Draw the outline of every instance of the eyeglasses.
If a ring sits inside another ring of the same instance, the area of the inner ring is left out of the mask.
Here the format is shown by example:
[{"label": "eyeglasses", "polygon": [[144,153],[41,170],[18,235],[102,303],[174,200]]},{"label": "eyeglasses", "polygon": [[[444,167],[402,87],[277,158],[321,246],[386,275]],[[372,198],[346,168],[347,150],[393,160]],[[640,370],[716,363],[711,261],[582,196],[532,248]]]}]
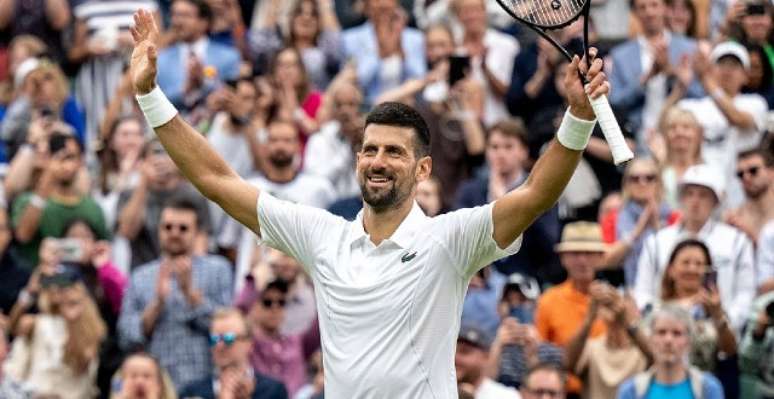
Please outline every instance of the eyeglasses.
[{"label": "eyeglasses", "polygon": [[536,389],[526,388],[524,389],[531,395],[542,398],[543,397],[553,398],[557,398],[561,397],[562,392],[557,390],[545,389],[540,388]]},{"label": "eyeglasses", "polygon": [[266,298],[268,299],[263,299],[262,302],[263,306],[267,308],[271,308],[274,304],[278,305],[279,308],[284,308],[286,304],[286,300],[284,299],[270,299]]},{"label": "eyeglasses", "polygon": [[760,168],[759,166],[754,166],[746,169],[741,169],[736,172],[736,176],[740,179],[743,179],[746,174],[750,174],[750,177],[756,177]]},{"label": "eyeglasses", "polygon": [[218,343],[222,341],[225,346],[229,347],[233,345],[236,341],[245,337],[244,335],[239,335],[233,332],[228,332],[221,334],[210,334],[209,338],[209,342],[211,347],[215,347]]},{"label": "eyeglasses", "polygon": [[182,233],[186,233],[190,228],[190,226],[186,224],[179,224],[167,223],[163,225],[163,227],[165,231],[170,232],[175,229]]},{"label": "eyeglasses", "polygon": [[627,176],[627,180],[633,183],[652,183],[656,181],[657,176],[654,174],[644,174],[642,175],[631,175]]}]

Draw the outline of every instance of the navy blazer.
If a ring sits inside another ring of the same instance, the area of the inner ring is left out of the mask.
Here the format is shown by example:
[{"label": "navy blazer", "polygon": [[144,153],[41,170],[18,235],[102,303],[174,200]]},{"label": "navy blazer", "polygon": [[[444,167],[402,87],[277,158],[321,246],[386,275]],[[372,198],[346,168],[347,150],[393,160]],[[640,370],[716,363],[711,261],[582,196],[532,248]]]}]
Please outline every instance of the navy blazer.
[{"label": "navy blazer", "polygon": [[[252,399],[288,399],[289,397],[286,388],[281,382],[266,376],[256,373],[255,376],[256,381]],[[192,383],[180,390],[179,395],[180,399],[192,398],[203,399],[216,399],[213,389],[213,376]]]},{"label": "navy blazer", "polygon": [[[609,101],[616,111],[626,116],[629,130],[636,134],[642,125],[642,113],[645,103],[646,88],[639,83],[643,74],[640,45],[638,39],[631,39],[611,49],[612,66],[609,81],[613,89],[610,94]],[[669,57],[671,65],[678,65],[683,55],[693,56],[697,48],[696,41],[684,36],[672,33],[669,45]],[[685,96],[693,98],[704,97],[704,91],[699,81],[695,78],[689,86]],[[638,145],[642,145],[645,141],[638,141]]]}]

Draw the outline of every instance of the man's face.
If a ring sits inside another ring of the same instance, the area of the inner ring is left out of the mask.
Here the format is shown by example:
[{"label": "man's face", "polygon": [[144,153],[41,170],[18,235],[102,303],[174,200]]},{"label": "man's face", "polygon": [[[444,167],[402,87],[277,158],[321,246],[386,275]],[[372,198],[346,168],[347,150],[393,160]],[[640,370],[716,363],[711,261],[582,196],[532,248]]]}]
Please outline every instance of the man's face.
[{"label": "man's face", "polygon": [[455,366],[458,383],[475,383],[481,375],[486,364],[487,358],[487,352],[480,348],[464,340],[458,340],[455,358]]},{"label": "man's face", "polygon": [[277,250],[271,250],[268,257],[268,263],[272,271],[277,278],[289,284],[293,283],[299,275],[301,268],[298,262],[294,258],[283,253]]},{"label": "man's face", "polygon": [[197,217],[196,212],[186,209],[165,208],[161,213],[159,228],[159,233],[160,245],[162,252],[172,257],[190,254],[192,250],[197,231]]},{"label": "man's face", "polygon": [[670,367],[682,362],[690,344],[689,334],[687,328],[682,322],[666,316],[662,316],[653,322],[652,334],[650,339],[656,366]]},{"label": "man's face", "polygon": [[768,191],[774,178],[774,168],[766,167],[763,157],[757,154],[737,160],[737,175],[740,179],[744,190],[747,197],[751,199],[758,199]]},{"label": "man's face", "polygon": [[539,370],[532,373],[522,386],[520,390],[522,399],[542,399],[547,397],[553,399],[563,399],[566,397],[560,375],[556,372],[545,370]]},{"label": "man's face", "polygon": [[497,130],[493,130],[490,135],[486,148],[486,155],[487,161],[493,172],[504,174],[510,174],[521,170],[528,156],[528,149],[517,139],[503,134]]},{"label": "man's face", "polygon": [[569,280],[581,283],[589,283],[594,280],[596,268],[601,262],[603,253],[599,252],[573,251],[560,252],[560,261],[567,271]]},{"label": "man's face", "polygon": [[486,6],[484,0],[456,0],[456,15],[465,29],[466,31],[481,32],[485,31],[487,27],[487,23]]},{"label": "man's face", "polygon": [[286,295],[280,291],[275,289],[264,291],[252,309],[253,319],[263,330],[270,332],[275,332],[279,330],[284,322],[285,318]]},{"label": "man's face", "polygon": [[739,93],[744,85],[747,81],[747,73],[740,60],[732,56],[725,56],[720,58],[714,66],[717,72],[718,82],[724,89],[732,93]]},{"label": "man's face", "polygon": [[358,132],[362,136],[361,127],[361,121],[360,108],[362,104],[362,97],[356,86],[345,84],[333,93],[333,99],[334,104],[333,111],[333,118],[340,123],[345,132],[354,133]]},{"label": "man's face", "polygon": [[[211,347],[213,362],[218,370],[222,370],[229,367],[237,367],[248,363],[248,358],[250,351],[251,343],[243,321],[235,316],[231,316],[213,320],[210,330],[210,336],[218,336],[218,341],[215,345]],[[233,337],[234,339],[229,345],[226,341]]]},{"label": "man's face", "polygon": [[257,91],[252,81],[246,80],[242,80],[237,83],[235,93],[235,101],[232,107],[231,112],[232,115],[239,118],[245,118],[250,116],[253,111],[257,96]]},{"label": "man's face", "polygon": [[712,190],[704,186],[692,185],[686,185],[682,191],[680,199],[684,220],[689,221],[695,224],[702,225],[709,219],[717,203],[717,201]]},{"label": "man's face", "polygon": [[273,123],[268,128],[268,139],[266,145],[269,162],[276,168],[283,169],[291,166],[296,155],[299,151],[299,146],[298,133],[296,129],[292,124],[286,123]]},{"label": "man's face", "polygon": [[197,40],[205,35],[208,27],[208,21],[200,16],[197,8],[194,4],[184,0],[175,0],[171,7],[171,28],[176,33],[178,38],[183,41],[189,43]]},{"label": "man's face", "polygon": [[372,21],[382,15],[391,15],[395,13],[398,9],[398,4],[397,0],[367,0],[366,5],[366,14],[371,21]]},{"label": "man's face", "polygon": [[654,34],[663,30],[665,26],[666,6],[663,0],[634,0],[634,11],[635,15],[641,24],[644,31],[648,34]]},{"label": "man's face", "polygon": [[357,175],[364,201],[375,210],[379,211],[394,208],[413,195],[417,181],[426,179],[429,175],[431,162],[429,157],[424,157],[418,161],[415,157],[414,148],[414,131],[410,128],[371,124],[364,131],[364,140],[361,151],[357,155]]},{"label": "man's face", "polygon": [[454,48],[454,42],[448,31],[442,28],[433,28],[428,30],[425,37],[426,43],[426,56],[429,64],[435,66],[439,61],[443,61],[453,54]]},{"label": "man's face", "polygon": [[74,139],[69,139],[65,142],[65,146],[51,156],[60,160],[59,166],[55,171],[54,175],[57,182],[62,185],[69,186],[73,184],[78,175],[82,162],[79,147]]}]

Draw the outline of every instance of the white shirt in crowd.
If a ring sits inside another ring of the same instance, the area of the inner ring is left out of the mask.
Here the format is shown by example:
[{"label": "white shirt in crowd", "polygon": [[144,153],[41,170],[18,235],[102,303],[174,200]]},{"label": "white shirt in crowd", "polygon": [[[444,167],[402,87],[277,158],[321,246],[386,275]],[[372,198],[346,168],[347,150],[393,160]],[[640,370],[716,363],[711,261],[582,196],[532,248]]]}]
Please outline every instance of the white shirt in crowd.
[{"label": "white shirt in crowd", "polygon": [[485,378],[478,388],[475,394],[475,399],[520,399],[521,397],[519,393],[512,388],[499,383],[489,378]]},{"label": "white shirt in crowd", "polygon": [[264,192],[260,194],[257,207],[261,236],[265,243],[294,257],[301,263],[313,281],[318,309],[325,374],[326,397],[354,397],[362,399],[389,398],[430,398],[445,399],[458,397],[454,358],[463,300],[471,277],[476,271],[495,260],[517,252],[521,242],[520,237],[504,250],[499,248],[493,238],[492,205],[460,210],[429,219],[415,202],[410,213],[390,238],[375,246],[363,228],[362,211],[353,223],[321,210],[278,200]]},{"label": "white shirt in crowd", "polygon": [[327,179],[333,187],[337,198],[348,198],[360,195],[360,188],[356,179],[355,166],[355,155],[350,143],[340,132],[340,123],[336,121],[330,121],[322,126],[319,132],[310,137],[306,146],[304,162],[304,172]]},{"label": "white shirt in crowd", "polygon": [[774,220],[771,220],[762,228],[759,234],[756,259],[757,259],[757,267],[756,271],[759,285],[768,279],[774,278]]},{"label": "white shirt in crowd", "polygon": [[[642,125],[638,137],[647,137],[646,132],[650,129],[655,128],[658,123],[666,98],[668,94],[667,87],[667,76],[662,72],[648,80],[645,86],[645,102],[642,113]],[[654,54],[651,45],[643,35],[637,38],[640,48],[641,60],[641,69],[645,75],[653,68],[654,60]],[[663,34],[665,41],[668,47],[671,38],[670,32],[665,30]]]},{"label": "white shirt in crowd", "polygon": [[721,222],[710,220],[702,228],[697,236],[693,237],[678,224],[667,227],[648,237],[644,242],[638,263],[634,291],[634,297],[639,308],[654,304],[660,298],[661,282],[672,250],[681,241],[688,238],[696,238],[703,241],[709,247],[713,267],[717,272],[717,283],[722,305],[734,330],[740,332],[745,322],[756,291],[756,282],[753,244],[743,232],[731,226]]},{"label": "white shirt in crowd", "polygon": [[[497,79],[506,84],[511,81],[515,58],[519,52],[520,48],[519,43],[512,37],[489,28],[485,34],[483,40],[484,45],[488,50],[486,54],[486,63],[488,68]],[[490,126],[510,116],[504,102],[504,98],[495,94],[488,82],[481,67],[481,57],[473,57],[471,61],[471,67],[472,77],[483,85],[485,92],[483,119],[485,125]]]},{"label": "white shirt in crowd", "polygon": [[711,97],[707,96],[699,99],[683,99],[677,105],[694,113],[704,130],[704,143],[702,147],[702,156],[705,162],[726,171],[726,196],[725,203],[726,207],[738,207],[744,200],[744,195],[741,185],[735,176],[737,153],[756,147],[760,142],[767,118],[768,106],[765,100],[759,94],[740,94],[733,98],[733,102],[737,109],[745,111],[752,116],[757,128],[745,130],[731,126],[727,119]]},{"label": "white shirt in crowd", "polygon": [[[291,202],[325,209],[336,199],[334,191],[329,182],[321,178],[301,171],[292,181],[285,183],[279,183],[273,182],[260,175],[248,180],[248,182],[258,188],[263,193],[268,193],[280,199]],[[239,233],[236,266],[235,295],[242,291],[246,276],[249,272],[256,246],[258,244],[256,235],[251,231],[237,222],[232,218],[227,218],[228,222],[236,228]]]}]

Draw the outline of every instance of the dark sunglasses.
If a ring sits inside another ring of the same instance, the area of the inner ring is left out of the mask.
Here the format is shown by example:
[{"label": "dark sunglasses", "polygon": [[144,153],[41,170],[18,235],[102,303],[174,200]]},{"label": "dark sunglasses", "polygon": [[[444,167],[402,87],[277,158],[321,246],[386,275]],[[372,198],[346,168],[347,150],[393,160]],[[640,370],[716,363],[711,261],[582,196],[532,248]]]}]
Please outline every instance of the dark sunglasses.
[{"label": "dark sunglasses", "polygon": [[275,299],[277,300],[269,299],[263,299],[262,302],[263,306],[267,308],[271,308],[274,304],[277,304],[279,308],[284,308],[286,304],[286,300],[284,299]]},{"label": "dark sunglasses", "polygon": [[642,175],[628,175],[627,180],[633,183],[652,183],[656,181],[657,176],[654,174],[646,174]]},{"label": "dark sunglasses", "polygon": [[175,229],[182,233],[186,233],[190,228],[189,225],[185,224],[179,224],[167,223],[163,225],[164,230],[170,232]]},{"label": "dark sunglasses", "polygon": [[760,168],[759,166],[754,166],[747,169],[743,169],[736,171],[736,175],[739,179],[743,179],[746,174],[750,174],[750,177],[756,177]]},{"label": "dark sunglasses", "polygon": [[532,389],[526,388],[526,391],[533,395],[537,397],[542,397],[546,396],[550,398],[558,398],[561,396],[562,392],[556,390],[544,389]]},{"label": "dark sunglasses", "polygon": [[230,347],[238,340],[245,337],[232,332],[228,332],[223,334],[210,334],[209,339],[210,346],[212,347],[216,346],[219,342],[223,342],[226,346]]}]

